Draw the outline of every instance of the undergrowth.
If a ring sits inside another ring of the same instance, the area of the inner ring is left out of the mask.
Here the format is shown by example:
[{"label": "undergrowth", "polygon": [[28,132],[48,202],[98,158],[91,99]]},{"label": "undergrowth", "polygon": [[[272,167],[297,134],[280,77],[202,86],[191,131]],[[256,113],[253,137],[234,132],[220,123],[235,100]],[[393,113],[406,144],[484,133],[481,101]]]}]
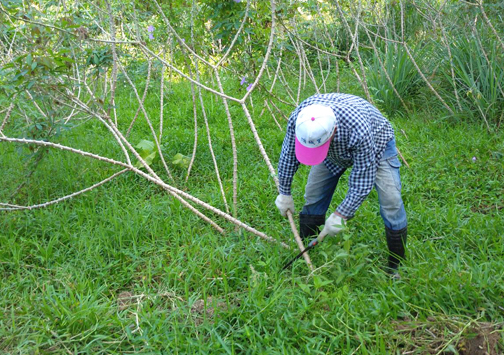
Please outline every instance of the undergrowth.
[{"label": "undergrowth", "polygon": [[[283,265],[297,253],[288,224],[274,207],[276,189],[239,107],[232,107],[237,135],[239,164],[238,218],[294,248],[289,251],[254,237],[215,217],[227,232],[222,236],[161,190],[138,177],[128,173],[87,194],[47,208],[0,214],[0,352],[5,353],[178,353],[312,354],[333,353],[389,354],[394,353],[465,353],[470,340],[484,334],[495,351],[504,351],[502,338],[504,279],[503,164],[504,147],[502,134],[489,135],[483,127],[465,123],[453,124],[421,113],[393,120],[398,147],[410,167],[402,166],[403,194],[409,220],[408,253],[401,280],[393,281],[381,270],[387,255],[383,227],[379,214],[376,192],[372,192],[350,223],[347,236],[328,239],[310,254],[317,269],[311,276],[301,258],[289,270],[281,271]],[[49,151],[14,199],[9,196],[26,179],[28,151],[2,142],[0,146],[0,201],[23,204],[39,203],[84,188],[110,175],[115,169],[103,163],[57,151]],[[192,154],[192,108],[190,102],[181,101],[175,85],[166,97],[165,156]],[[224,208],[215,179],[202,123],[195,166],[187,183],[183,166],[170,165],[177,185],[217,207]],[[212,122],[213,145],[230,201],[232,172],[227,124],[220,101],[210,96],[209,118]],[[97,125],[90,121],[63,134],[60,142],[112,157],[120,157]],[[262,115],[261,97],[255,95],[254,118],[270,159],[276,164],[284,134],[267,113]],[[296,207],[300,210],[307,168],[302,166],[293,184]],[[128,91],[119,92],[119,117],[131,117],[135,114],[128,105]],[[333,208],[343,197],[347,187],[342,179],[333,202]],[[144,125],[132,132],[133,141],[142,140]],[[156,107],[159,98],[149,96],[145,107]],[[286,121],[277,117],[284,129]]]}]

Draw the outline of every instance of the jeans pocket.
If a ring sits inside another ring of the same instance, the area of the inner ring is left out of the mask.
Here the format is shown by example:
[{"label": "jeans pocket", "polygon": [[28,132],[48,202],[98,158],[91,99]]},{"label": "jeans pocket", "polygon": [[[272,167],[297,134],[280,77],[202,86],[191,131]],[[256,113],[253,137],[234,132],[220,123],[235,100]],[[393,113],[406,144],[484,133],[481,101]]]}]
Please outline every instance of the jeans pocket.
[{"label": "jeans pocket", "polygon": [[401,167],[401,163],[396,155],[395,157],[388,158],[386,161],[389,167],[392,168],[391,171],[392,178],[397,189],[398,189],[400,192],[402,187],[401,182],[399,168]]},{"label": "jeans pocket", "polygon": [[394,157],[391,157],[386,160],[389,165],[393,168],[400,168],[401,166],[401,164],[397,156],[392,156]]}]

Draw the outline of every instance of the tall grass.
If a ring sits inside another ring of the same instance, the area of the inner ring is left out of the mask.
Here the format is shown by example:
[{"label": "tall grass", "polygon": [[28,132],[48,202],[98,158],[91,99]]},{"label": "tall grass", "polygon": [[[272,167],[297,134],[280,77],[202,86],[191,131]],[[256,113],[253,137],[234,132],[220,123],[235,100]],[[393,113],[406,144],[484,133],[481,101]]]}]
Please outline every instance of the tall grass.
[{"label": "tall grass", "polygon": [[466,37],[464,36],[459,36],[451,41],[452,49],[453,63],[457,88],[462,104],[463,114],[473,119],[482,120],[487,124],[496,124],[501,122],[504,117],[504,57],[501,50],[496,41],[480,39],[475,35]]},{"label": "tall grass", "polygon": [[372,56],[368,63],[368,85],[376,103],[383,111],[392,116],[407,110],[406,102],[411,102],[415,95],[422,81],[421,77],[413,64],[406,51],[400,44],[389,43],[385,46],[385,50],[379,51],[379,54]]}]

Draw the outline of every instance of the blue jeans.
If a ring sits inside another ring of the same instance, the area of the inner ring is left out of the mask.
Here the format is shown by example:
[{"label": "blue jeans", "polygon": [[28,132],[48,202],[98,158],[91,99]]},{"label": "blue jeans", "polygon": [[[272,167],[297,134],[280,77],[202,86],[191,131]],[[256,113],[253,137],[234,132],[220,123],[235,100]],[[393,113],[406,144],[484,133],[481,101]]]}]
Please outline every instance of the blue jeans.
[{"label": "blue jeans", "polygon": [[[377,190],[380,207],[380,213],[386,227],[392,230],[401,230],[407,226],[407,221],[405,209],[401,195],[401,184],[399,168],[401,164],[397,157],[397,151],[394,138],[387,143],[385,150],[378,167],[374,186]],[[329,207],[333,195],[339,180],[344,171],[338,175],[333,175],[322,163],[311,168],[305,190],[305,204],[300,214],[313,215],[325,215]]]}]

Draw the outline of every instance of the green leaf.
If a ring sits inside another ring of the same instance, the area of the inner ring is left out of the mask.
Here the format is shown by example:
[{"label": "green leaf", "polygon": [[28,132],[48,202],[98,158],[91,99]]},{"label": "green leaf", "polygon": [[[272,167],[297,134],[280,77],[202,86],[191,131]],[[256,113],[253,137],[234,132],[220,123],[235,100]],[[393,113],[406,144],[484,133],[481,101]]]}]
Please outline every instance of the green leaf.
[{"label": "green leaf", "polygon": [[139,151],[140,155],[145,154],[143,155],[147,155],[154,151],[155,147],[155,145],[153,142],[146,140],[142,140],[134,147]]},{"label": "green leaf", "polygon": [[[153,142],[146,140],[141,140],[135,147],[137,150],[140,156],[146,163],[149,167],[152,164],[154,160],[157,156],[157,150],[155,149],[155,145]],[[138,168],[142,168],[143,167],[142,163],[138,161],[134,166]]]},{"label": "green leaf", "polygon": [[59,60],[70,63],[75,63],[75,61],[71,58],[62,56],[58,58]]},{"label": "green leaf", "polygon": [[172,159],[172,164],[177,165],[183,168],[188,168],[190,161],[190,157],[182,155],[181,153],[177,153]]},{"label": "green leaf", "polygon": [[[145,157],[141,155],[142,158],[146,163],[149,167],[152,164],[157,155],[157,152],[155,151],[150,154],[146,156]],[[137,162],[136,162],[134,166],[138,168],[140,168],[144,167],[142,163],[139,161]]]},{"label": "green leaf", "polygon": [[40,60],[40,64],[41,64],[50,69],[54,69],[55,67],[55,63],[53,59],[49,57],[41,57]]},{"label": "green leaf", "polygon": [[350,240],[345,240],[343,243],[343,249],[348,253],[349,253],[352,243],[352,241]]},{"label": "green leaf", "polygon": [[318,289],[319,289],[334,282],[332,281],[334,280],[328,280],[321,276],[317,275],[315,275],[313,279],[315,288]]},{"label": "green leaf", "polygon": [[25,54],[21,55],[17,57],[12,61],[15,62],[21,63],[24,58],[28,56],[28,54]]},{"label": "green leaf", "polygon": [[302,283],[299,283],[298,285],[300,289],[306,293],[310,294],[311,292],[310,285]]}]

